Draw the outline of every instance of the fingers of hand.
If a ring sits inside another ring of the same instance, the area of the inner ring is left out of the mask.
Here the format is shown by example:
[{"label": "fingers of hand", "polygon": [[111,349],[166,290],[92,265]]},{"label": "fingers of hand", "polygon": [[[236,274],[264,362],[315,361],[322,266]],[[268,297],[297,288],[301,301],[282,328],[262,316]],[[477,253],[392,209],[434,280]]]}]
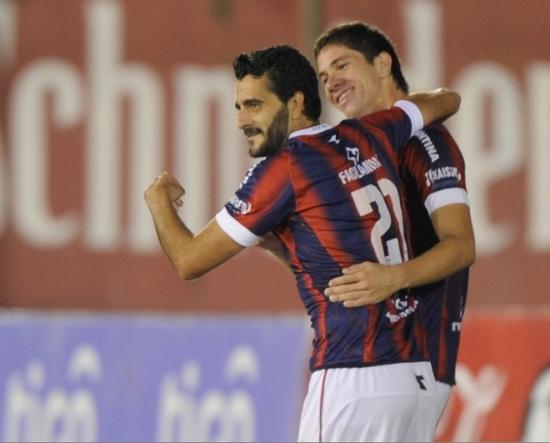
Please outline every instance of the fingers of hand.
[{"label": "fingers of hand", "polygon": [[167,182],[171,179],[171,175],[166,171],[165,171],[160,174],[160,175],[156,177],[155,182],[155,183],[160,184],[166,183]]},{"label": "fingers of hand", "polygon": [[346,307],[356,307],[363,306],[373,303],[372,296],[370,292],[362,291],[356,291],[350,292],[336,296],[330,296],[329,299],[332,302],[338,302],[342,303]]},{"label": "fingers of hand", "polygon": [[185,190],[177,180],[169,173],[165,171],[160,175],[156,179],[154,184],[167,190],[170,198],[176,206],[181,206],[183,202],[179,203],[176,201],[180,200],[183,195],[185,195]]},{"label": "fingers of hand", "polygon": [[363,271],[367,271],[375,264],[371,262],[362,262],[364,263],[355,264],[343,269],[342,272],[344,274],[352,274]]},{"label": "fingers of hand", "polygon": [[333,302],[341,302],[363,296],[370,296],[372,291],[361,282],[359,282],[325,289],[324,294]]},{"label": "fingers of hand", "polygon": [[331,288],[355,283],[359,281],[360,281],[360,276],[356,274],[351,274],[347,275],[344,275],[337,277],[334,278],[329,281],[329,288]]},{"label": "fingers of hand", "polygon": [[342,274],[346,275],[348,274],[352,274],[357,271],[357,268],[361,265],[353,265],[347,268],[343,268],[342,270]]},{"label": "fingers of hand", "polygon": [[186,193],[184,189],[178,181],[169,173],[165,171],[155,178],[155,179],[147,189],[144,194],[145,199],[149,202],[158,201],[167,198],[170,200],[175,208],[180,208],[183,204],[182,196]]},{"label": "fingers of hand", "polygon": [[360,283],[353,282],[349,283],[342,284],[335,286],[331,286],[325,289],[324,294],[327,296],[339,297],[348,293],[359,290],[363,289]]},{"label": "fingers of hand", "polygon": [[373,304],[374,303],[367,298],[358,297],[360,298],[358,298],[344,301],[343,304],[344,307],[349,308],[361,307],[369,304]]},{"label": "fingers of hand", "polygon": [[152,189],[164,187],[169,183],[171,177],[169,173],[165,171],[154,179],[152,183],[150,185],[148,189]]}]

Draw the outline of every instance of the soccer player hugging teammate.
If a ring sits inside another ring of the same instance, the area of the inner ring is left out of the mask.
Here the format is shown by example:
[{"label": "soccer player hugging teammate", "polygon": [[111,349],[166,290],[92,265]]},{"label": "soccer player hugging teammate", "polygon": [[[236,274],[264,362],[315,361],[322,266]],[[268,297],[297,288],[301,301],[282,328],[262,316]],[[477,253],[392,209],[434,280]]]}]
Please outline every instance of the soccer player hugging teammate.
[{"label": "soccer player hugging teammate", "polygon": [[381,301],[354,309],[330,301],[323,293],[330,280],[339,276],[344,268],[361,262],[398,263],[408,258],[407,218],[401,209],[399,159],[409,138],[425,125],[449,116],[458,110],[460,99],[456,93],[442,89],[408,96],[389,109],[355,120],[347,120],[333,128],[318,124],[320,105],[316,73],[305,57],[289,46],[277,46],[238,56],[235,60],[237,123],[248,140],[250,156],[266,156],[248,174],[235,195],[202,231],[194,235],[178,217],[176,207],[181,205],[184,191],[180,183],[167,172],[158,176],[145,192],[145,199],[152,216],[160,243],[175,270],[185,279],[198,278],[271,232],[285,245],[301,299],[311,319],[315,335],[310,363],[312,374],[300,424],[299,440],[351,441],[364,440],[408,441],[432,440],[436,421],[435,380],[416,333],[416,300],[406,288]]},{"label": "soccer player hugging teammate", "polygon": [[[465,184],[465,167],[462,155],[452,136],[441,123],[437,122],[416,133],[400,155],[400,175],[403,182],[405,209],[410,222],[412,247],[412,255],[418,259],[397,267],[380,267],[368,262],[344,270],[344,275],[331,281],[327,294],[334,300],[352,306],[361,306],[371,301],[373,292],[382,297],[384,287],[377,282],[392,282],[389,291],[418,286],[413,292],[419,301],[419,314],[425,330],[430,359],[437,381],[439,416],[442,412],[450,395],[451,386],[455,384],[455,370],[458,351],[461,323],[467,296],[468,268],[475,260],[475,244]],[[333,27],[318,38],[314,50],[319,74],[325,94],[331,103],[350,119],[391,107],[393,103],[407,95],[408,85],[402,73],[397,53],[389,38],[377,28],[360,22],[352,22]],[[437,272],[443,279],[433,279],[413,267],[426,261],[439,268]]]}]

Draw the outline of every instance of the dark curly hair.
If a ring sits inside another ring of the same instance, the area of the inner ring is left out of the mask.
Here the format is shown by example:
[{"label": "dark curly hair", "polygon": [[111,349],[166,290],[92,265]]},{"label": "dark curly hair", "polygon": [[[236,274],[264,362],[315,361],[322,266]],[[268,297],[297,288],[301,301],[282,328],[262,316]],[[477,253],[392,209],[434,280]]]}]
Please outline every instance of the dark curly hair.
[{"label": "dark curly hair", "polygon": [[359,52],[363,54],[367,61],[372,64],[376,56],[382,52],[387,52],[392,58],[391,74],[398,88],[408,94],[409,90],[408,84],[402,72],[400,61],[394,46],[390,39],[381,30],[374,26],[357,21],[337,25],[331,28],[317,38],[314,47],[314,55],[316,59],[323,48],[329,45],[341,45]]},{"label": "dark curly hair", "polygon": [[238,80],[242,80],[247,74],[257,78],[263,76],[266,72],[270,85],[270,89],[283,103],[287,103],[290,98],[299,90],[304,94],[304,114],[313,121],[317,121],[321,113],[321,103],[316,73],[310,62],[296,49],[287,45],[279,45],[239,55],[234,59],[233,66],[235,75]]}]

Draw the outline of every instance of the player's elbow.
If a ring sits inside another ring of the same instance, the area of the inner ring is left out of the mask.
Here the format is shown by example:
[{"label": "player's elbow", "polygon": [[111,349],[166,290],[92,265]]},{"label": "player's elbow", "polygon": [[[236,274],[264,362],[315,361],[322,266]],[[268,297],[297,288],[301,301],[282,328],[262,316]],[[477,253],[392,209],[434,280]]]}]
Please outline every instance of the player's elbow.
[{"label": "player's elbow", "polygon": [[447,250],[449,254],[448,257],[452,257],[454,272],[468,267],[474,264],[476,257],[475,242],[473,236],[467,235],[448,235],[441,239],[449,246]]},{"label": "player's elbow", "polygon": [[447,88],[438,88],[437,91],[444,116],[443,119],[447,118],[455,114],[459,110],[461,102],[461,96],[456,92]]},{"label": "player's elbow", "polygon": [[459,110],[461,102],[461,96],[456,92],[446,88],[441,88],[443,93],[445,94],[445,105],[448,116],[454,115]]},{"label": "player's elbow", "polygon": [[195,280],[199,278],[204,275],[208,271],[198,267],[192,262],[188,260],[180,260],[172,264],[179,277],[186,281],[190,281]]},{"label": "player's elbow", "polygon": [[457,113],[460,108],[461,100],[460,96],[457,94],[453,94],[453,96],[451,100],[449,116],[451,116]]},{"label": "player's elbow", "polygon": [[461,245],[461,261],[464,268],[471,266],[475,263],[476,258],[476,254],[475,241],[473,236],[461,236],[463,237],[458,239],[458,243]]},{"label": "player's elbow", "polygon": [[465,258],[466,266],[471,266],[475,263],[476,259],[476,252],[475,241],[473,238],[471,241],[467,243],[466,247]]},{"label": "player's elbow", "polygon": [[192,281],[197,279],[201,277],[205,273],[195,272],[190,272],[182,270],[178,270],[178,274],[183,280],[188,281]]},{"label": "player's elbow", "polygon": [[457,112],[458,112],[459,109],[461,104],[461,97],[457,92],[453,91],[449,91],[450,93],[450,105],[451,111],[453,114]]}]

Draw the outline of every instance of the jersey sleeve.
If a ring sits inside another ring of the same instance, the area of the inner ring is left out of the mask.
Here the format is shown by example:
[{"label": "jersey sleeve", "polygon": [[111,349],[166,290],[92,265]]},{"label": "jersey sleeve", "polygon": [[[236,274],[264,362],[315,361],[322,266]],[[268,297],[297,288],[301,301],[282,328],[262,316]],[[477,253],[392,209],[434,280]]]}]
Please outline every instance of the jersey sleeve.
[{"label": "jersey sleeve", "polygon": [[238,243],[245,247],[254,245],[260,237],[278,225],[294,210],[295,204],[293,188],[289,173],[288,160],[288,151],[284,150],[273,156],[267,158],[260,162],[250,170],[232,199],[226,203],[216,216],[216,221],[225,232]]},{"label": "jersey sleeve", "polygon": [[459,148],[455,141],[443,125],[437,124],[415,133],[408,143],[400,159],[401,175],[405,178],[405,182],[416,189],[429,214],[439,208],[451,204],[469,204],[466,188],[465,175],[465,163]]},{"label": "jersey sleeve", "polygon": [[406,100],[399,100],[395,102],[395,107],[402,109],[407,115],[410,119],[411,123],[411,131],[409,135],[409,138],[424,126],[423,116],[420,110],[417,105],[410,101]]},{"label": "jersey sleeve", "polygon": [[370,131],[378,134],[381,130],[386,140],[386,146],[391,149],[397,154],[401,154],[408,140],[412,135],[423,127],[423,119],[419,108],[412,102],[405,100],[398,100],[391,109],[377,112],[361,118],[360,122]]}]

